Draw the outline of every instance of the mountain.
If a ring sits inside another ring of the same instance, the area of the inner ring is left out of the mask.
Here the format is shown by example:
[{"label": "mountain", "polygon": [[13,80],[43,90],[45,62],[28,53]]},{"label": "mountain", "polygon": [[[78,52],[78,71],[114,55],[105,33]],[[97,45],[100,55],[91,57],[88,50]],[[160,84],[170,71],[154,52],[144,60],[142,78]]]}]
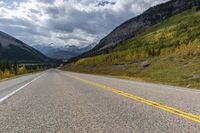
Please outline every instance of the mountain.
[{"label": "mountain", "polygon": [[[200,88],[200,70],[199,72],[200,64],[200,0],[173,0],[149,9],[141,15],[126,22],[117,28],[105,38],[92,50],[72,60],[67,64],[65,65],[65,69],[78,72],[90,73],[119,76],[124,78],[160,83],[182,86],[187,87]],[[134,32],[137,26],[141,28],[138,18],[139,18],[145,21],[140,21],[143,25],[141,30]],[[152,18],[155,14],[160,14],[157,19],[147,20],[143,18]],[[115,39],[124,41],[118,43],[114,41]],[[147,22],[153,22],[147,26],[144,26]],[[145,15],[151,11],[152,13],[147,16]],[[127,36],[129,32],[132,36]],[[112,41],[114,45],[110,46]],[[130,29],[126,29],[128,25]],[[131,22],[136,22],[131,25]],[[115,38],[117,35],[119,39]],[[159,19],[163,17],[163,20]],[[113,33],[117,34],[112,35]]]},{"label": "mountain", "polygon": [[57,47],[52,44],[48,46],[46,45],[34,45],[33,47],[38,50],[45,54],[47,56],[51,58],[66,60],[70,59],[71,58],[79,55],[83,53],[92,49],[96,44],[97,43],[93,43],[89,45],[84,47],[80,47],[73,45],[68,45],[61,47]]},{"label": "mountain", "polygon": [[170,17],[175,15],[200,4],[200,1],[198,0],[171,0],[171,1],[152,7],[140,15],[129,20],[125,22],[116,28],[109,34],[98,43],[94,49],[85,53],[78,57],[76,58],[88,57],[105,53],[114,47],[118,44],[139,34],[146,28],[156,24],[163,21]]},{"label": "mountain", "polygon": [[18,62],[27,63],[33,63],[48,62],[52,60],[50,59],[35,49],[31,47],[23,42],[5,33],[0,31],[0,60],[14,61]]}]

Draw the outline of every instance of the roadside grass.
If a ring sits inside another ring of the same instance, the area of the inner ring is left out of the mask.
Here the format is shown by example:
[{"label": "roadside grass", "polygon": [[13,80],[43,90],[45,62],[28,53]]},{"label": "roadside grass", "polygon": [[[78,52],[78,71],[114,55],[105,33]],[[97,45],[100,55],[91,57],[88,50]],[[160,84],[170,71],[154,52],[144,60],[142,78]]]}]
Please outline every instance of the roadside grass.
[{"label": "roadside grass", "polygon": [[[196,88],[200,88],[200,57],[188,58],[184,58],[164,57],[166,58],[160,57],[156,57],[140,62],[130,64],[110,65],[104,64],[106,65],[100,64],[102,65],[80,65],[70,64],[64,67],[67,70],[73,71],[77,72],[95,74],[106,75],[115,76],[121,78],[129,79],[134,80],[145,81],[149,82],[167,84],[171,85],[187,87]],[[148,62],[149,66],[145,68],[144,67],[144,63]]]}]

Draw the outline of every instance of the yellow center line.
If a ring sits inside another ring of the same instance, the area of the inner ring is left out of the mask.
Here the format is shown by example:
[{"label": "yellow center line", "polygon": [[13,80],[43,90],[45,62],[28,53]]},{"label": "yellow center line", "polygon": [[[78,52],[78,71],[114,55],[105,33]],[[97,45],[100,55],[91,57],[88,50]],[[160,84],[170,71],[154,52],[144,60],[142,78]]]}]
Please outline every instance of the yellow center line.
[{"label": "yellow center line", "polygon": [[176,115],[193,121],[196,122],[200,123],[200,116],[187,112],[174,108],[169,106],[163,105],[159,103],[152,101],[146,99],[129,93],[125,92],[119,90],[102,84],[85,79],[75,76],[67,74],[67,76],[77,80],[79,80],[94,86],[105,89],[106,90],[126,97],[142,103],[144,103],[151,106],[162,110]]}]

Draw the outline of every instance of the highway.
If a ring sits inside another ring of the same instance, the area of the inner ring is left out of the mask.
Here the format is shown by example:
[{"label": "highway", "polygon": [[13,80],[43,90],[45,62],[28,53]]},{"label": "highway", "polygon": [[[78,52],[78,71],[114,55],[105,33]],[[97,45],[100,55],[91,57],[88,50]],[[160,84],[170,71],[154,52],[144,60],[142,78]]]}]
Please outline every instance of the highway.
[{"label": "highway", "polygon": [[34,74],[30,74],[3,81],[0,81],[0,133],[9,133],[13,132],[26,133],[109,133],[189,133],[200,133],[200,90],[190,89],[157,84],[125,80],[102,76],[76,73],[58,70],[56,69],[51,69],[44,72]]}]

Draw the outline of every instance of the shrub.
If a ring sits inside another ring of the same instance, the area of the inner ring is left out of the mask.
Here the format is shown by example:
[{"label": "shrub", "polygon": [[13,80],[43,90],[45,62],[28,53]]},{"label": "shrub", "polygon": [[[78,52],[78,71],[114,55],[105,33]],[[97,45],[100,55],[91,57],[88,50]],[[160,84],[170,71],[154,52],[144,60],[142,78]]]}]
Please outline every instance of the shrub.
[{"label": "shrub", "polygon": [[2,78],[8,78],[12,76],[11,72],[7,69],[5,69],[3,73]]}]

